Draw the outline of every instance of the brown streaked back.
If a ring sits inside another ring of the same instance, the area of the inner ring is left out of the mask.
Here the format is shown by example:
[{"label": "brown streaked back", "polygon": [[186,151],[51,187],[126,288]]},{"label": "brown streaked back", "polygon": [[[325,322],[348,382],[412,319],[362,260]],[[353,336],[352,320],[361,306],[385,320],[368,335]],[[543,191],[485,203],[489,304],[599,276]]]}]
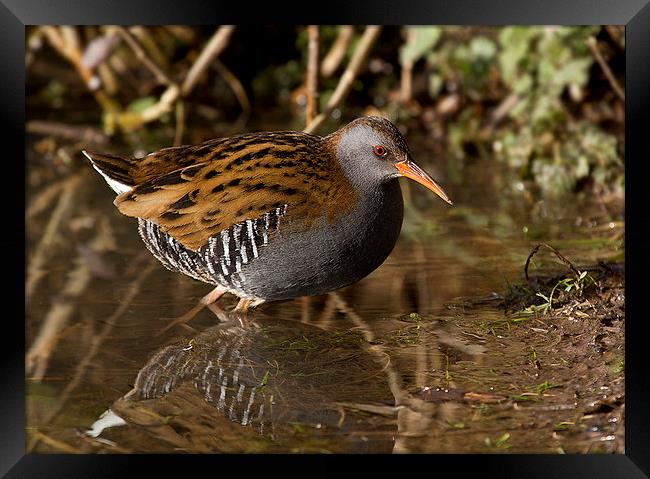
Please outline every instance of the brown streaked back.
[{"label": "brown streaked back", "polygon": [[134,188],[117,196],[115,204],[124,215],[151,220],[186,247],[195,251],[207,243],[209,238],[237,223],[261,217],[266,213],[286,204],[288,219],[304,219],[305,228],[313,220],[325,214],[331,222],[355,203],[356,191],[349,182],[335,156],[336,149],[331,140],[298,132],[264,132],[208,141],[198,145],[163,149],[140,160],[125,160],[129,167],[120,169],[122,175],[127,174]]}]

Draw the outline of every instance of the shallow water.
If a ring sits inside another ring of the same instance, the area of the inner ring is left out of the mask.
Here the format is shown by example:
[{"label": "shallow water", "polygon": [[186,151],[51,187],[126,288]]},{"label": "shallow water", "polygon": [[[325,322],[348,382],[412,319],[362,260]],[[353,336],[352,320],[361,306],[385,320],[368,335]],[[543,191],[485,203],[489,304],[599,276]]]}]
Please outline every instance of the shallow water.
[{"label": "shallow water", "polygon": [[[558,423],[574,421],[579,405],[562,387],[539,393],[548,371],[531,368],[531,352],[563,355],[538,337],[525,340],[494,331],[493,324],[506,324],[500,301],[509,284],[523,281],[523,266],[532,247],[540,241],[551,243],[578,266],[615,256],[622,242],[622,208],[590,196],[538,201],[489,159],[478,159],[462,167],[418,161],[443,185],[456,204],[450,207],[416,183],[402,183],[407,209],[401,237],[388,260],[367,278],[333,294],[262,305],[244,319],[231,314],[223,324],[206,308],[185,327],[178,326],[160,334],[170,320],[192,308],[211,287],[167,270],[150,257],[138,237],[135,220],[122,216],[112,205],[113,194],[91,167],[81,169],[76,183],[27,221],[28,257],[39,266],[28,270],[27,318],[28,372],[28,449],[37,452],[605,452],[622,451],[621,418],[610,421],[610,429],[585,427],[571,434],[558,433]],[[85,434],[108,408],[127,424],[105,429],[96,438]],[[29,174],[38,187],[28,189],[28,206],[33,205],[46,186],[35,167]],[[539,254],[530,268],[563,268],[548,255]],[[585,381],[585,397],[607,386],[599,378]],[[410,145],[415,158],[426,158],[426,148]],[[512,395],[535,394],[535,401],[512,401]],[[219,304],[228,311],[236,300],[226,297]],[[50,241],[39,247],[49,228],[55,232]],[[53,215],[60,214],[60,223],[51,227]]]}]

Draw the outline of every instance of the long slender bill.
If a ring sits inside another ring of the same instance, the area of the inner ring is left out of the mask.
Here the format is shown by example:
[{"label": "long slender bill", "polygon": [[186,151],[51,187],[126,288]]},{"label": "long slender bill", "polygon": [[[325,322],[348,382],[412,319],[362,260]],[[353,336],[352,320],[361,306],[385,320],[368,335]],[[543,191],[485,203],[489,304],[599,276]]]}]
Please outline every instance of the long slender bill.
[{"label": "long slender bill", "polygon": [[435,193],[448,204],[453,205],[453,203],[440,185],[436,182],[425,172],[421,168],[411,161],[406,160],[395,163],[395,166],[401,175],[409,178],[423,185]]}]

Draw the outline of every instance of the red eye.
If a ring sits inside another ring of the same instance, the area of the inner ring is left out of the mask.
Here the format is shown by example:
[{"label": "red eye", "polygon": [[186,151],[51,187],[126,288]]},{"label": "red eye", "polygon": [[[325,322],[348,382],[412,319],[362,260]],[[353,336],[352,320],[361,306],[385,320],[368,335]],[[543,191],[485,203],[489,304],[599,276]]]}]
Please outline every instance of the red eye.
[{"label": "red eye", "polygon": [[378,145],[374,147],[374,152],[377,156],[382,157],[387,153],[387,152],[384,146],[380,145]]}]

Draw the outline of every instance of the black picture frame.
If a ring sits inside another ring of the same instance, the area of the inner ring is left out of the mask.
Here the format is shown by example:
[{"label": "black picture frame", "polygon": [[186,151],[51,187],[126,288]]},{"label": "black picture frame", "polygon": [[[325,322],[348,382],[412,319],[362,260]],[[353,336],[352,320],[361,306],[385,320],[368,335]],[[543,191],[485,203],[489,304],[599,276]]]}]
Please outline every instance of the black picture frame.
[{"label": "black picture frame", "polygon": [[[644,246],[648,237],[648,221],[641,215],[645,205],[643,166],[650,112],[650,0],[526,0],[479,1],[465,0],[375,1],[351,2],[332,0],[314,5],[308,13],[306,3],[284,6],[272,1],[253,5],[234,2],[187,0],[179,3],[172,0],[117,1],[99,0],[1,0],[0,5],[0,98],[3,121],[3,184],[6,192],[4,213],[15,212],[15,223],[5,222],[0,237],[5,269],[5,333],[0,350],[0,395],[0,477],[106,477],[130,473],[135,465],[160,470],[190,472],[201,466],[223,469],[236,462],[270,468],[281,456],[256,457],[253,462],[246,456],[193,457],[165,456],[125,456],[25,454],[25,431],[24,324],[9,312],[7,299],[18,298],[22,277],[14,278],[20,269],[19,255],[12,252],[26,246],[19,227],[18,199],[23,192],[18,178],[26,172],[19,159],[25,153],[25,26],[37,24],[215,24],[231,23],[354,24],[468,24],[502,25],[515,24],[617,24],[626,26],[626,253],[626,398],[625,455],[424,455],[404,457],[364,457],[362,461],[376,465],[390,463],[416,473],[442,471],[447,467],[464,473],[471,466],[483,477],[597,477],[650,477],[650,379],[648,357],[645,353],[644,277],[650,263]],[[319,473],[336,472],[342,457],[332,458],[297,457],[303,465],[290,464],[306,473],[303,460],[319,464]],[[422,469],[412,470],[413,461]]]}]

